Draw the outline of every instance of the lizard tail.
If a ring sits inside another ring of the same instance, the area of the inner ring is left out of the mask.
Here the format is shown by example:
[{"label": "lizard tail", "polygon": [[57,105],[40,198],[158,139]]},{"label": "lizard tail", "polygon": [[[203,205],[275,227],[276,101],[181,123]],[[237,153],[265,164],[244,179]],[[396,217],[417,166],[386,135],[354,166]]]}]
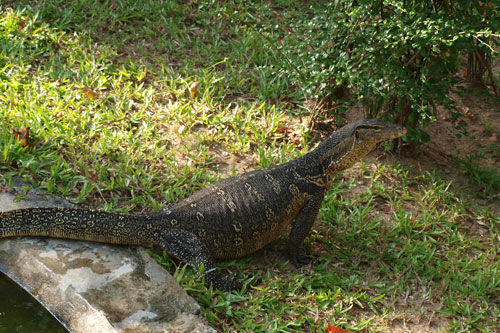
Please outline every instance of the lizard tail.
[{"label": "lizard tail", "polygon": [[93,241],[116,244],[137,245],[149,245],[144,243],[145,237],[141,237],[146,228],[142,228],[151,224],[141,222],[147,221],[152,218],[147,215],[129,215],[80,209],[64,208],[29,208],[25,209],[13,210],[0,213],[0,238],[20,236],[42,236]]}]

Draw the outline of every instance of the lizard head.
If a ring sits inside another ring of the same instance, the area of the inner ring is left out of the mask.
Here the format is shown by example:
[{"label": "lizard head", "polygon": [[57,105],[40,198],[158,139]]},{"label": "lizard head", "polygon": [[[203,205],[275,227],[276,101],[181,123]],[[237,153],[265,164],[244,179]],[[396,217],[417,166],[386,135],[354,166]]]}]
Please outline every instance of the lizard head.
[{"label": "lizard head", "polygon": [[345,126],[335,132],[320,145],[314,152],[325,169],[326,173],[333,175],[342,170],[349,168],[357,161],[375,149],[377,143],[401,137],[406,133],[406,129],[399,125],[375,119],[361,119]]},{"label": "lizard head", "polygon": [[393,123],[386,122],[376,119],[363,119],[355,122],[351,124],[353,128],[355,140],[354,146],[364,146],[368,145],[374,148],[377,143],[389,140],[398,138],[402,136],[406,133],[406,128]]}]

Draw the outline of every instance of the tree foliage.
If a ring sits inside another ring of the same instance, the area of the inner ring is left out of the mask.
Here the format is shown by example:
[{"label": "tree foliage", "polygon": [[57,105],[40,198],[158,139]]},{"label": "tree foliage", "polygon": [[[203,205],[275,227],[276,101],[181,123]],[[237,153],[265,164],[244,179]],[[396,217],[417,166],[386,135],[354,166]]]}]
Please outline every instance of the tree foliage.
[{"label": "tree foliage", "polygon": [[[421,129],[436,117],[436,104],[444,105],[455,118],[459,115],[453,111],[453,102],[449,96],[457,80],[457,72],[466,61],[466,55],[472,53],[499,56],[495,50],[500,24],[500,16],[497,3],[493,1],[460,1],[438,0],[413,1],[395,0],[370,1],[365,0],[337,0],[319,6],[314,17],[305,17],[295,23],[289,37],[279,46],[288,57],[290,66],[282,69],[297,85],[301,86],[307,96],[328,97],[336,100],[338,108],[345,109],[355,103],[361,103],[369,117],[382,116],[408,126],[407,140],[418,144],[429,140],[429,136]],[[348,98],[341,92],[347,89],[350,93]]]}]

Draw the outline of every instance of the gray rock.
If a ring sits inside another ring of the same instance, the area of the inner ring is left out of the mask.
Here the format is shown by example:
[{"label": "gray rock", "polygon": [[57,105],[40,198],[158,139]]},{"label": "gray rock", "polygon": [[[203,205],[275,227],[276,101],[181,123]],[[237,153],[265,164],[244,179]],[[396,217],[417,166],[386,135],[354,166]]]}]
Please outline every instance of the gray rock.
[{"label": "gray rock", "polygon": [[[90,242],[44,238],[14,238],[0,240],[0,269],[29,292],[72,332],[216,332],[202,321],[200,307],[178,284],[172,276],[140,248],[133,248],[125,246],[115,246]],[[35,190],[30,191],[26,198],[18,202],[14,202],[15,196],[9,193],[0,193],[0,211],[30,207],[72,207],[70,203]],[[17,180],[14,187],[21,193],[20,184]]]}]

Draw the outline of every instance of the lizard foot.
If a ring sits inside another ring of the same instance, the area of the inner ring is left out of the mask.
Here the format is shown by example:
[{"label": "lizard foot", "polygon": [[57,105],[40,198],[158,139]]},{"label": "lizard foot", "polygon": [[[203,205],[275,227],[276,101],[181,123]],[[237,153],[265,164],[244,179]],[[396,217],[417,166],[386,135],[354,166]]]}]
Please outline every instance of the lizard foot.
[{"label": "lizard foot", "polygon": [[213,272],[211,272],[206,274],[205,280],[205,284],[208,289],[211,285],[215,289],[223,291],[237,290],[241,290],[243,286],[243,283],[236,279],[232,279],[227,277],[225,277],[220,274]]},{"label": "lizard foot", "polygon": [[320,255],[313,253],[310,253],[306,254],[302,254],[294,256],[291,257],[291,261],[294,266],[298,268],[302,266],[307,265],[311,263],[314,263],[320,256]]},{"label": "lizard foot", "polygon": [[251,276],[246,276],[242,279],[236,278],[231,278],[224,276],[220,274],[213,274],[215,275],[205,277],[205,283],[208,289],[211,284],[213,288],[223,291],[241,291],[244,285],[249,288],[250,287],[259,285],[262,281],[262,279],[256,278]]}]

